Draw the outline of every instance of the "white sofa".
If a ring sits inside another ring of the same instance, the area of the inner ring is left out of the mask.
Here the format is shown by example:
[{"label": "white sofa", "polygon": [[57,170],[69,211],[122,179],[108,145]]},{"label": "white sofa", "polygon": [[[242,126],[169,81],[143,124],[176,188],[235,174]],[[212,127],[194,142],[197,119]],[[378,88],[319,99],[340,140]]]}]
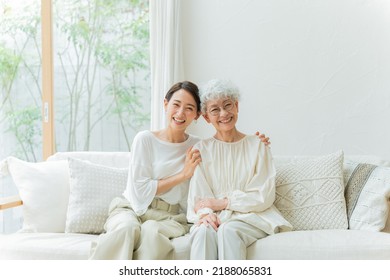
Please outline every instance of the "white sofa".
[{"label": "white sofa", "polygon": [[[2,161],[0,168],[2,176],[10,174],[19,190],[20,199],[1,199],[0,210],[12,207],[23,207],[24,220],[22,229],[16,233],[0,235],[0,259],[87,259],[91,242],[97,238],[105,218],[88,219],[87,215],[104,216],[106,212],[94,213],[88,212],[88,207],[106,209],[111,198],[122,191],[129,159],[129,153],[121,152],[68,152],[54,154],[47,161],[39,163],[28,163],[11,157]],[[328,211],[333,203],[323,200],[320,207],[309,209],[317,222],[312,224],[303,218],[307,201],[300,205],[291,207],[291,201],[285,202],[291,192],[302,200],[304,190],[301,183],[309,178],[297,178],[296,174],[309,169],[308,163],[323,167],[322,157],[274,157],[279,174],[285,173],[285,177],[277,179],[277,199],[275,204],[292,222],[296,222],[298,230],[273,234],[256,242],[248,248],[248,259],[297,259],[301,260],[316,259],[390,259],[390,217],[388,217],[390,189],[390,162],[372,157],[345,157],[342,163],[343,181],[342,193],[344,197],[344,187],[351,179],[357,163],[373,163],[381,166],[363,177],[364,188],[355,201],[355,209],[350,215],[345,229],[345,218],[339,219],[332,224],[332,215],[321,216],[324,209]],[[190,246],[187,236],[172,239],[175,249],[175,259],[188,259]],[[349,211],[344,201],[335,203],[337,209],[332,213]],[[110,172],[116,172],[114,178],[104,181]],[[294,180],[286,183],[286,178],[292,174]],[[112,180],[112,185],[111,192],[105,190]],[[106,200],[97,200],[100,196],[107,196]],[[296,186],[285,191],[290,183]],[[298,219],[304,219],[303,223],[298,223]],[[72,160],[75,158],[89,161]],[[361,175],[357,181],[362,182]],[[89,231],[93,233],[78,233]],[[363,209],[361,214],[359,208]],[[88,196],[93,193],[93,197]]]}]

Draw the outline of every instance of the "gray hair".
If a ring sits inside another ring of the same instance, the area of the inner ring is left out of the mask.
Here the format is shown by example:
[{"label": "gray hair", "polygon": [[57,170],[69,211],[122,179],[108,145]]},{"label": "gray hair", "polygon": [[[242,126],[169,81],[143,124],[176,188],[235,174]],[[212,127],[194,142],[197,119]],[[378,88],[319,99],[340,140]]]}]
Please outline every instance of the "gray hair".
[{"label": "gray hair", "polygon": [[234,102],[239,101],[240,97],[240,93],[238,89],[230,80],[220,79],[213,79],[208,82],[201,88],[200,93],[201,105],[201,109],[202,113],[206,113],[206,103],[211,100],[226,98],[231,98]]}]

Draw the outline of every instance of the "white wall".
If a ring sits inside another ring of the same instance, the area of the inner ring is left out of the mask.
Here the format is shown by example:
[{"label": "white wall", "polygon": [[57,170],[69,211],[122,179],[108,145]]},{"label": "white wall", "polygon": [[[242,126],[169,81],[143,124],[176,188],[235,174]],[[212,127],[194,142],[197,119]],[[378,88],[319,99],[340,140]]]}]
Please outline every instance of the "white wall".
[{"label": "white wall", "polygon": [[[271,137],[273,153],[277,155],[319,155],[342,149],[349,155],[376,155],[390,160],[390,1],[368,0],[295,0],[184,0],[182,4],[182,19],[185,77],[201,85],[211,78],[230,78],[240,87],[242,95],[238,127],[242,132],[249,133],[261,130]],[[205,137],[212,135],[214,129],[202,120],[192,126],[190,132]]]}]

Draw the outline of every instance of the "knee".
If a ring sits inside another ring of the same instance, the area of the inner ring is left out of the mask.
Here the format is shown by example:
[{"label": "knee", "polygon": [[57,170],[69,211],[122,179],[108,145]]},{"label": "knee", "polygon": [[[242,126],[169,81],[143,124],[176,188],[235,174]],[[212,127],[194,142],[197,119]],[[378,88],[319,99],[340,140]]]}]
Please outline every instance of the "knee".
[{"label": "knee", "polygon": [[217,232],[210,226],[208,226],[208,227],[202,224],[197,228],[195,230],[193,234],[195,239],[200,240],[215,240],[217,235]]},{"label": "knee", "polygon": [[154,235],[154,236],[158,234],[159,226],[157,221],[153,220],[148,220],[144,222],[141,227],[141,231],[144,233],[147,233],[150,237],[150,235]]},{"label": "knee", "polygon": [[116,234],[124,236],[132,236],[135,238],[137,238],[140,234],[141,229],[139,224],[135,222],[131,221],[122,221],[121,223],[117,224],[115,228],[110,231],[115,231]]},{"label": "knee", "polygon": [[113,214],[109,216],[106,222],[104,227],[106,231],[107,232],[111,232],[130,231],[139,231],[140,229],[140,224],[138,220],[135,216],[133,216],[131,212],[127,211],[122,211]]},{"label": "knee", "polygon": [[228,222],[224,222],[226,223],[221,224],[218,229],[218,236],[221,236],[221,238],[224,236],[237,236],[238,234],[237,227],[233,224],[235,223]]}]

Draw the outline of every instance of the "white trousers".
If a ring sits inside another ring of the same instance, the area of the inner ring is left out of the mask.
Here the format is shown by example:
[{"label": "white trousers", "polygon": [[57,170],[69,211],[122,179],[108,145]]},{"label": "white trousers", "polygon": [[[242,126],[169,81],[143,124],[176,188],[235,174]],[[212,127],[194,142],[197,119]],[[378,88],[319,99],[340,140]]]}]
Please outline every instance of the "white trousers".
[{"label": "white trousers", "polygon": [[184,214],[172,214],[165,211],[153,209],[148,209],[144,215],[138,217],[131,208],[127,200],[122,198],[115,198],[110,205],[110,209],[109,216],[105,224],[105,232],[98,237],[96,241],[92,242],[89,259],[98,259],[102,260],[114,259],[119,260],[142,259],[150,260],[159,259],[174,259],[174,249],[170,241],[171,238],[182,236],[188,232],[187,222]]},{"label": "white trousers", "polygon": [[211,226],[202,225],[198,226],[194,225],[191,229],[191,238],[192,242],[191,249],[191,259],[198,260],[214,260],[218,259],[223,260],[245,260],[247,257],[247,247],[256,241],[267,236],[265,232],[245,222],[238,220],[231,220],[221,224],[216,232]]}]

